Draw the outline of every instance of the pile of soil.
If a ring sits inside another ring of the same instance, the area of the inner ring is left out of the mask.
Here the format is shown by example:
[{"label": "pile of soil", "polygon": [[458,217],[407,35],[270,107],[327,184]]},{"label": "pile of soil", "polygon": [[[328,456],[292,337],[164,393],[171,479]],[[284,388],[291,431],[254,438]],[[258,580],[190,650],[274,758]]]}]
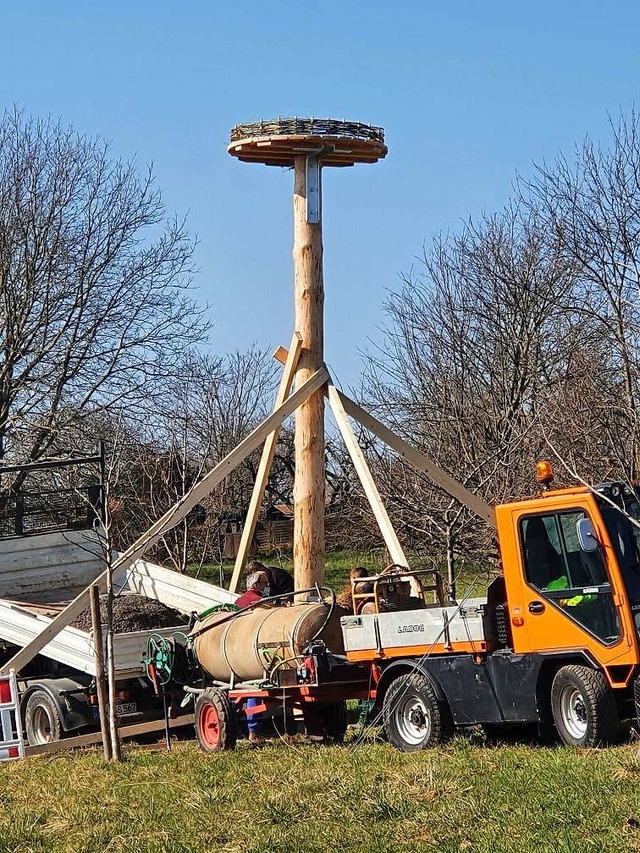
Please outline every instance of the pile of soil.
[{"label": "pile of soil", "polygon": [[[128,594],[115,597],[113,605],[113,627],[115,633],[124,633],[184,625],[188,623],[188,617],[176,610],[156,600],[135,594]],[[92,625],[90,608],[87,608],[76,617],[71,626],[87,632],[91,631]],[[100,597],[100,611],[103,630],[106,630],[106,595]]]}]

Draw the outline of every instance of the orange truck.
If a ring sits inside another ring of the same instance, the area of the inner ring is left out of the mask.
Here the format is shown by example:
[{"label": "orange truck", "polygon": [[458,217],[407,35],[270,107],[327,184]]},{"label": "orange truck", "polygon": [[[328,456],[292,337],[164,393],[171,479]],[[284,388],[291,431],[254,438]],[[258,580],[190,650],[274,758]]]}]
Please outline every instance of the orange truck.
[{"label": "orange truck", "polygon": [[[625,721],[637,718],[640,707],[640,649],[637,626],[640,610],[640,504],[638,491],[628,484],[612,482],[590,487],[551,490],[552,470],[548,463],[537,465],[541,491],[536,497],[496,506],[494,517],[503,573],[490,584],[486,597],[458,601],[447,598],[441,583],[431,585],[435,600],[407,595],[407,570],[398,568],[378,576],[353,582],[354,615],[341,618],[347,660],[371,668],[374,698],[390,743],[405,751],[425,748],[446,739],[456,726],[480,725],[507,730],[526,723],[549,729],[554,725],[565,744],[589,747],[615,741]],[[423,587],[426,572],[410,572]]]}]

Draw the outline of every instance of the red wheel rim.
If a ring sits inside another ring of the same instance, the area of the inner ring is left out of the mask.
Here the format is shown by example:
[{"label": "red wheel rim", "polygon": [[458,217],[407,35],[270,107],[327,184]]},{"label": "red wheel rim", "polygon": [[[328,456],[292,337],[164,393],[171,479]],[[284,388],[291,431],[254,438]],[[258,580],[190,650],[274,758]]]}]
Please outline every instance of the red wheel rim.
[{"label": "red wheel rim", "polygon": [[201,709],[198,720],[198,725],[201,742],[209,749],[217,749],[220,739],[220,726],[218,713],[215,707],[211,704],[206,704]]}]

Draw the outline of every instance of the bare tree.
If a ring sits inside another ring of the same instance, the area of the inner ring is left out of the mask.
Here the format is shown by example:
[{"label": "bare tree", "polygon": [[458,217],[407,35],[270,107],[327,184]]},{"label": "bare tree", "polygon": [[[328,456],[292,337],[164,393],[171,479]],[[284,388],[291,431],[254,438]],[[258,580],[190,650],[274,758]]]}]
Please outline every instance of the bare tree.
[{"label": "bare tree", "polygon": [[[122,510],[116,521],[118,542],[128,545],[188,492],[195,482],[238,444],[266,415],[272,403],[277,367],[265,351],[252,347],[245,351],[218,358],[193,351],[180,365],[174,380],[166,385],[166,393],[157,400],[144,422],[129,421],[126,432],[119,425],[119,444],[127,465],[122,465],[118,483],[118,496],[122,501]],[[162,562],[168,562],[178,571],[185,572],[187,564],[221,559],[220,544],[225,520],[229,513],[241,515],[248,505],[260,454],[253,454],[233,472],[205,502],[176,526],[155,546],[154,557]],[[113,429],[113,419],[103,419],[98,429],[107,440]]]},{"label": "bare tree", "polygon": [[156,381],[165,377],[188,349],[207,330],[202,311],[188,296],[193,245],[182,222],[168,220],[159,190],[155,187],[151,167],[141,176],[134,164],[112,159],[107,142],[86,137],[51,120],[35,121],[14,110],[0,118],[0,404],[0,454],[31,462],[54,448],[59,432],[88,413],[117,407],[135,407],[156,391]]},{"label": "bare tree", "polygon": [[597,146],[588,137],[576,151],[574,161],[561,156],[552,164],[539,166],[532,180],[521,184],[520,190],[524,200],[542,210],[545,228],[556,236],[566,260],[576,271],[571,303],[581,333],[580,349],[597,357],[597,369],[583,376],[581,392],[597,406],[600,434],[616,452],[617,464],[630,479],[636,479],[640,468],[640,436],[638,420],[640,408],[640,294],[638,285],[640,270],[640,118],[634,111],[611,122],[612,138],[608,147]]},{"label": "bare tree", "polygon": [[[532,429],[539,421],[548,391],[564,380],[566,359],[561,345],[567,338],[568,320],[560,309],[572,284],[572,270],[558,250],[557,241],[548,240],[535,218],[512,206],[503,213],[466,226],[460,235],[436,243],[422,258],[420,272],[406,275],[400,288],[389,296],[386,307],[389,320],[382,351],[369,360],[365,387],[367,399],[409,441],[420,448],[465,485],[492,503],[515,495],[522,489],[533,455],[544,441],[539,431]],[[377,466],[384,483],[384,491],[399,528],[429,553],[445,550],[450,581],[453,577],[455,553],[485,553],[490,544],[475,518],[421,475],[406,468],[391,454],[383,453]],[[529,453],[522,453],[526,439]]]}]

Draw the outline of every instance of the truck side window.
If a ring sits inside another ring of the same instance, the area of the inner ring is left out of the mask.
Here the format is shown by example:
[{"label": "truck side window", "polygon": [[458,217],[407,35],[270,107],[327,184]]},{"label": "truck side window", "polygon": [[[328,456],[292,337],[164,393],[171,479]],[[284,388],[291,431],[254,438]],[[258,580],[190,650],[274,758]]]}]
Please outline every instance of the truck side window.
[{"label": "truck side window", "polygon": [[606,643],[616,642],[620,635],[620,628],[602,553],[600,549],[587,553],[580,548],[576,529],[578,520],[587,516],[584,510],[573,510],[526,517],[520,520],[520,533],[526,581],[535,589],[599,639]]},{"label": "truck side window", "polygon": [[525,518],[522,523],[522,535],[524,546],[525,565],[527,580],[539,589],[545,589],[553,580],[565,574],[566,565],[562,555],[555,516],[537,516],[530,518]]}]

